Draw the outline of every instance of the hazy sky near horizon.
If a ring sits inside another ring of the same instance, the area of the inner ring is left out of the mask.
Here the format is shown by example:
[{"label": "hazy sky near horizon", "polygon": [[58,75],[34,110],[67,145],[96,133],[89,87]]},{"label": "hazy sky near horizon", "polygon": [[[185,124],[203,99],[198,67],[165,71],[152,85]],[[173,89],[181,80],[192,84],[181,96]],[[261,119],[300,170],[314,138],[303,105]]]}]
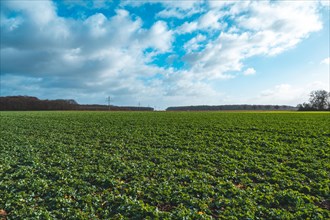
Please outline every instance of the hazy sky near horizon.
[{"label": "hazy sky near horizon", "polygon": [[74,99],[80,103],[106,104],[106,97],[111,96],[113,105],[137,105],[150,106],[163,109],[168,106],[191,105],[254,104],[276,104],[295,105],[308,100],[309,91],[320,89],[329,90],[329,67],[330,63],[329,40],[329,1],[187,1],[104,1],[100,0],[28,1],[11,0],[13,1],[1,1],[1,96],[16,95],[36,96],[42,99]]}]

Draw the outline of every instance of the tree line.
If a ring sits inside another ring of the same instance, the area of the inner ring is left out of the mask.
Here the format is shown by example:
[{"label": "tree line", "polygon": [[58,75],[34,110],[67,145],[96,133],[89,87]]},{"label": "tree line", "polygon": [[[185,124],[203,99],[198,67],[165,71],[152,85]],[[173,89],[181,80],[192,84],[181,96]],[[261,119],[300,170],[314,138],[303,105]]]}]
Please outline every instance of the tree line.
[{"label": "tree line", "polygon": [[78,103],[74,100],[70,99],[66,100],[67,99],[47,100],[41,100],[35,97],[27,96],[9,96],[5,97],[0,97],[0,110],[54,110],[73,110],[77,108],[78,107]]},{"label": "tree line", "polygon": [[242,105],[217,105],[211,106],[207,105],[191,106],[186,106],[170,107],[165,110],[168,111],[217,111],[226,110],[224,111],[233,110],[266,110],[264,111],[271,110],[296,110],[298,109],[292,106],[282,105],[250,105],[244,104]]},{"label": "tree line", "polygon": [[[7,96],[5,97],[0,97],[0,111],[9,111],[14,110],[18,111],[33,110],[98,110],[105,111],[109,110],[116,111],[153,111],[154,109],[150,107],[121,106],[107,105],[84,105],[78,104],[74,99],[41,100],[36,97],[28,96]],[[287,110],[310,111],[330,111],[330,92],[323,90],[311,91],[309,101],[298,105],[296,107],[284,105],[222,105],[210,106],[206,105],[194,106],[186,106],[168,107],[165,111],[209,111],[232,110]]]},{"label": "tree line", "polygon": [[0,97],[0,111],[18,111],[41,110],[98,110],[109,111],[107,110],[116,111],[153,111],[154,109],[150,107],[139,107],[131,106],[97,105],[82,105],[78,104],[75,100],[71,99],[44,100],[41,100],[36,97],[28,96],[8,96],[4,97]]}]

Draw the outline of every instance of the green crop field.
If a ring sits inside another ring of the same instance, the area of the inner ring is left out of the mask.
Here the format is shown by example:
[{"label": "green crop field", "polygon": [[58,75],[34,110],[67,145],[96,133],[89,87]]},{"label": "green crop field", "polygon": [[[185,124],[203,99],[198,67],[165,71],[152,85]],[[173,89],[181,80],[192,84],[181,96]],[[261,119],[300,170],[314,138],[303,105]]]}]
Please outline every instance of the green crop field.
[{"label": "green crop field", "polygon": [[197,112],[1,112],[0,161],[0,209],[4,218],[11,219],[309,219],[330,219],[330,113],[313,113]]}]

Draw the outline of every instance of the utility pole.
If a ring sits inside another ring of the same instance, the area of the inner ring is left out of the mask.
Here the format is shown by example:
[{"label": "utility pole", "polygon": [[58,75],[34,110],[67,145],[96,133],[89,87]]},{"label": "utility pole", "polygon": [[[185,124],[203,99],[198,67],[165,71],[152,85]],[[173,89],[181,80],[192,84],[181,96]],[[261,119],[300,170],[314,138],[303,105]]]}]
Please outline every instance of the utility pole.
[{"label": "utility pole", "polygon": [[109,95],[106,100],[107,100],[108,106],[108,110],[110,111],[111,97]]}]

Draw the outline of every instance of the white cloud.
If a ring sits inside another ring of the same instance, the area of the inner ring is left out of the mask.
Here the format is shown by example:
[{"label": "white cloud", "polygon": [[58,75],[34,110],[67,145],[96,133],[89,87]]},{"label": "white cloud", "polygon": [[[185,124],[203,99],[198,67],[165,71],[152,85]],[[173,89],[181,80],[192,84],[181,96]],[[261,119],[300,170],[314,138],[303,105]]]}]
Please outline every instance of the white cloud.
[{"label": "white cloud", "polygon": [[[50,15],[42,22],[36,22],[32,16],[29,7],[16,4],[5,5],[8,9],[22,11],[23,16],[16,18],[22,20],[21,24],[9,19],[1,20],[1,33],[4,37],[1,42],[1,63],[5,63],[1,67],[1,72],[7,76],[14,76],[19,79],[40,78],[45,79],[34,83],[33,87],[24,87],[24,80],[19,81],[16,86],[12,84],[10,85],[18,91],[22,91],[18,88],[24,88],[32,94],[45,89],[52,88],[64,96],[64,92],[59,92],[60,89],[64,90],[68,89],[74,91],[78,94],[87,93],[103,95],[111,94],[115,97],[126,97],[121,103],[127,103],[140,94],[147,93],[152,89],[139,77],[151,77],[158,73],[163,73],[164,69],[156,66],[147,64],[151,58],[144,54],[145,48],[150,48],[155,51],[154,55],[169,51],[172,45],[172,32],[164,21],[155,22],[150,29],[144,29],[139,18],[132,18],[127,10],[116,10],[116,14],[108,19],[103,13],[94,14],[84,20],[63,19],[58,17],[55,12],[56,8],[51,4],[46,4],[42,1],[33,1],[37,9],[48,11]],[[37,4],[49,6],[49,11]],[[20,36],[26,36],[23,41]],[[6,19],[6,14],[2,14]],[[30,34],[31,30],[35,32]]]},{"label": "white cloud", "polygon": [[22,12],[27,16],[35,23],[39,25],[39,27],[41,27],[47,24],[56,19],[55,7],[53,3],[50,1],[31,1],[18,0],[14,1],[5,1],[4,3],[6,6]]},{"label": "white cloud", "polygon": [[168,8],[170,9],[165,9],[161,11],[157,14],[157,17],[164,18],[169,18],[174,17],[179,18],[181,19],[185,17],[185,14],[182,12],[174,8]]},{"label": "white cloud", "polygon": [[165,7],[170,8],[177,8],[182,10],[186,10],[190,11],[191,10],[195,10],[199,8],[202,2],[201,0],[197,0],[181,1],[165,1],[161,0],[157,1],[152,0],[151,2],[155,2],[156,3],[158,2],[164,5]]},{"label": "white cloud", "polygon": [[208,4],[210,8],[222,9],[222,8],[232,4],[235,2],[231,1],[220,1],[208,0]]},{"label": "white cloud", "polygon": [[177,28],[178,33],[188,33],[198,30],[198,23],[196,22],[187,22],[183,23],[180,27]]},{"label": "white cloud", "polygon": [[246,69],[243,73],[243,75],[255,75],[256,73],[255,69],[253,68],[250,68]]},{"label": "white cloud", "polygon": [[184,57],[186,61],[191,64],[192,71],[196,73],[201,79],[210,78],[222,78],[224,79],[233,77],[230,75],[226,74],[226,72],[233,71],[240,71],[243,65],[241,61],[244,56],[246,50],[245,45],[246,39],[248,39],[248,35],[244,34],[242,35],[232,34],[228,34],[222,33],[216,41],[208,43],[203,51],[189,54]]},{"label": "white cloud", "polygon": [[303,86],[294,85],[290,84],[283,84],[275,85],[274,87],[260,92],[259,96],[255,97],[247,102],[255,103],[257,99],[258,101],[257,105],[258,104],[266,104],[291,105],[296,106],[296,105],[304,102],[308,102],[310,92],[314,90],[319,90],[321,89],[328,90],[328,86],[327,83],[322,82],[318,81],[315,81]]},{"label": "white cloud", "polygon": [[190,40],[184,44],[183,48],[189,53],[197,51],[201,48],[202,45],[200,44],[207,39],[205,35],[199,34],[198,35]]},{"label": "white cloud", "polygon": [[177,30],[179,34],[190,33],[196,31],[206,30],[210,31],[217,30],[222,30],[225,26],[226,28],[226,24],[220,22],[221,17],[224,15],[222,12],[214,11],[211,10],[204,14],[199,17],[196,21],[188,22],[184,22],[181,26],[177,28]]},{"label": "white cloud", "polygon": [[[23,1],[1,1],[1,41],[2,47],[8,47],[32,50],[33,49],[37,50],[40,48],[62,48],[70,44],[70,31],[68,23],[62,18],[56,16],[55,7],[52,2],[46,1],[35,1],[31,2]],[[17,13],[17,17],[12,17],[7,11],[13,11]]]},{"label": "white cloud", "polygon": [[[322,26],[317,9],[319,4],[311,2],[305,4],[281,1],[260,1],[256,2],[244,1],[236,2],[210,1],[208,5],[210,10],[206,11],[207,5],[202,6],[203,1],[148,1],[152,4],[159,3],[162,8],[155,18],[154,22],[146,28],[140,17],[133,15],[123,5],[130,3],[126,1],[111,16],[100,12],[77,19],[58,17],[56,3],[49,1],[6,1],[1,3],[1,64],[1,72],[7,75],[6,82],[10,83],[9,74],[15,76],[17,84],[15,88],[25,88],[35,94],[50,87],[57,92],[63,90],[61,94],[70,96],[68,91],[72,91],[92,97],[104,97],[111,94],[124,105],[139,99],[142,103],[157,99],[163,106],[180,104],[219,104],[223,99],[224,95],[212,87],[211,82],[215,79],[229,79],[235,77],[229,73],[235,71],[242,71],[244,75],[252,75],[256,72],[253,68],[243,69],[245,59],[257,55],[276,55],[293,47],[312,33],[320,30]],[[302,91],[291,85],[282,84],[263,92],[260,96],[262,101],[274,100],[292,102],[297,99],[286,100],[289,93],[297,97]],[[183,68],[175,69],[149,64],[161,53],[184,61]],[[182,25],[172,30],[173,22],[158,18],[190,18],[180,21]],[[106,2],[93,1],[92,8],[103,7]],[[183,42],[176,42],[182,33],[189,33]],[[184,55],[177,53],[174,48],[179,45]],[[135,1],[130,4],[142,5],[145,1]],[[19,12],[16,17],[11,15],[10,11]],[[30,87],[25,84],[24,79],[29,79]],[[88,7],[83,1],[75,3]],[[161,73],[161,77],[155,76]]]},{"label": "white cloud", "polygon": [[320,4],[325,7],[330,7],[330,1],[328,0],[320,0]]},{"label": "white cloud", "polygon": [[101,13],[100,13],[90,16],[86,21],[85,19],[85,23],[90,29],[91,35],[95,37],[99,37],[106,34],[106,27],[104,26],[107,20],[107,18]]},{"label": "white cloud", "polygon": [[167,24],[163,21],[157,21],[151,28],[148,32],[147,36],[145,38],[146,45],[159,49],[159,50],[164,52],[169,50],[171,49],[172,41],[172,34],[173,34],[171,30],[168,30]]},{"label": "white cloud", "polygon": [[103,8],[108,8],[107,4],[105,3],[110,2],[112,1],[104,0],[93,0],[93,8],[99,9],[97,8],[101,8],[105,9]]},{"label": "white cloud", "polygon": [[330,63],[330,57],[326,58],[321,61],[321,64],[324,64],[329,65]]},{"label": "white cloud", "polygon": [[261,40],[262,42],[261,46],[267,48],[266,54],[274,55],[293,47],[312,32],[318,31],[323,27],[317,12],[317,5],[313,2],[305,2],[302,4],[299,2],[292,2],[280,1],[275,3],[261,2],[253,2],[250,7],[250,11],[254,14],[240,16],[237,20],[240,27],[250,30],[252,33],[255,32],[255,40]]},{"label": "white cloud", "polygon": [[[233,18],[237,24],[234,31],[223,32],[212,41],[208,42],[204,50],[186,55],[185,59],[190,65],[193,72],[198,73],[199,77],[204,78],[231,78],[227,73],[233,71],[241,71],[245,59],[257,55],[266,55],[271,56],[279,54],[297,45],[300,41],[309,36],[312,32],[316,32],[322,28],[322,24],[317,9],[317,2],[308,2],[304,4],[293,2],[290,3],[282,1],[274,2],[261,1],[257,2],[235,2],[232,6],[227,15],[228,17],[232,12]],[[190,21],[184,29],[183,26],[179,27],[179,31],[188,30],[189,25],[194,24]],[[221,13],[209,12],[211,14],[215,14],[220,17]],[[197,21],[198,31],[200,27]],[[189,47],[185,49],[189,52]],[[191,27],[190,30],[195,30]]]},{"label": "white cloud", "polygon": [[199,28],[201,29],[205,28],[218,29],[220,28],[220,23],[218,22],[222,15],[221,13],[214,11],[211,10],[204,14],[200,17],[198,22],[199,24]]}]

